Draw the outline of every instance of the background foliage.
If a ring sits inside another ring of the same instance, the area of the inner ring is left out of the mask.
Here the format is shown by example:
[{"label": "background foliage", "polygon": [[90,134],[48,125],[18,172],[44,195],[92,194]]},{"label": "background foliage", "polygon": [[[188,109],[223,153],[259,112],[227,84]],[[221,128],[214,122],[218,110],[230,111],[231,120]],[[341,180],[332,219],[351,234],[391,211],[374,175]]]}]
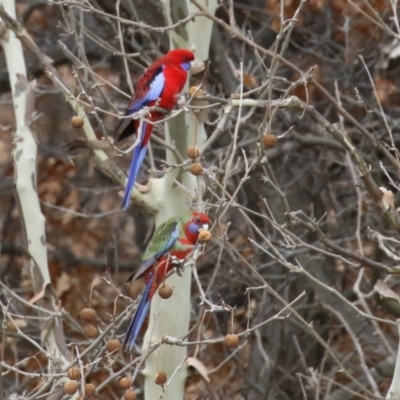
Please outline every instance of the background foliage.
[{"label": "background foliage", "polygon": [[[400,315],[399,300],[388,288],[398,293],[398,245],[397,202],[399,162],[399,36],[395,2],[374,0],[295,0],[224,1],[216,15],[209,64],[202,88],[210,97],[201,97],[194,106],[211,106],[198,112],[213,139],[202,153],[208,209],[219,226],[196,266],[207,299],[216,306],[212,313],[208,304],[199,305],[199,289],[194,281],[192,291],[192,325],[199,324],[189,335],[189,341],[203,340],[203,345],[190,344],[188,353],[200,361],[208,372],[209,382],[194,367],[186,385],[186,399],[371,399],[386,395],[392,379],[398,339],[395,321]],[[124,284],[136,265],[153,228],[152,218],[144,208],[133,205],[127,213],[120,211],[120,185],[98,165],[90,149],[79,146],[84,134],[69,125],[74,113],[29,51],[25,52],[30,78],[37,78],[35,128],[40,151],[38,167],[38,191],[46,223],[51,278],[63,308],[67,345],[82,352],[94,341],[85,337],[79,311],[89,304],[97,311],[96,324],[101,332],[140,294],[142,283]],[[125,110],[129,86],[120,51],[115,5],[105,1],[47,3],[46,1],[17,1],[19,19],[40,49],[53,60],[64,82],[92,97],[107,133],[111,136],[118,120],[110,114]],[[24,335],[39,343],[41,328],[34,309],[23,302],[32,298],[32,283],[25,267],[27,259],[19,213],[13,196],[12,135],[14,118],[5,59],[0,55],[0,140],[1,300],[4,306],[13,297],[7,310]],[[161,5],[155,0],[121,1],[120,16],[133,24],[122,23],[123,42],[133,83],[149,63],[169,49],[165,32],[152,28],[165,26]],[[3,391],[34,399],[45,381],[47,359],[34,345],[16,333],[14,324],[8,321],[3,331]],[[120,398],[124,391],[117,382],[130,370],[128,355],[107,355],[104,349],[109,333],[82,360],[90,366],[85,380],[98,386],[100,398]],[[337,135],[350,140],[368,167],[368,176],[377,187],[369,188],[353,155],[331,132],[336,129]],[[163,145],[153,140],[152,149],[156,176],[162,174]],[[242,80],[244,98],[255,102],[223,113],[228,98],[239,99]],[[242,334],[239,348],[231,351],[222,342],[227,332]],[[105,151],[125,171],[131,156],[120,157],[110,147]],[[272,149],[262,145],[266,132],[279,138]],[[304,103],[296,108],[282,102],[294,95]],[[103,130],[94,115],[89,117],[99,139]],[[148,161],[139,181],[146,182],[152,165]],[[116,334],[122,335],[128,322],[119,318]],[[140,374],[134,384],[140,399],[142,382]],[[379,187],[392,192],[379,199]],[[261,48],[285,59],[270,57]],[[201,78],[194,77],[190,85],[198,85]],[[164,138],[161,125],[155,135]],[[291,301],[293,309],[282,310]]]}]

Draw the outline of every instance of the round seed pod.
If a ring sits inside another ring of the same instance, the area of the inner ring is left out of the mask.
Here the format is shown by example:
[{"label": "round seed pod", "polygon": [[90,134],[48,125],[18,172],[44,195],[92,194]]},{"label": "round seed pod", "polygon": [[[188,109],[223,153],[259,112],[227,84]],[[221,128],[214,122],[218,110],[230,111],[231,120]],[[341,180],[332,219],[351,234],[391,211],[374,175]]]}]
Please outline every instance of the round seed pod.
[{"label": "round seed pod", "polygon": [[126,377],[124,377],[120,379],[119,384],[123,389],[128,389],[132,386],[132,382],[130,378]]},{"label": "round seed pod", "polygon": [[64,392],[69,395],[72,395],[76,393],[78,389],[78,383],[74,380],[68,380],[64,385]]},{"label": "round seed pod", "polygon": [[204,91],[200,88],[197,86],[192,86],[189,88],[189,92],[190,96],[191,96],[195,95],[195,97],[200,97],[204,95]]},{"label": "round seed pod", "polygon": [[96,316],[96,312],[94,309],[90,308],[85,308],[81,310],[80,315],[81,319],[85,322],[91,323],[95,318]]},{"label": "round seed pod", "polygon": [[117,339],[110,339],[106,344],[106,348],[109,353],[116,352],[118,352],[121,348],[121,342]]},{"label": "round seed pod", "polygon": [[227,334],[224,339],[225,343],[228,348],[235,348],[238,346],[239,342],[239,337],[235,334]]},{"label": "round seed pod", "polygon": [[84,334],[89,338],[93,338],[97,337],[98,333],[98,331],[97,327],[91,324],[86,324],[84,328]]},{"label": "round seed pod", "polygon": [[132,389],[127,389],[124,394],[124,400],[136,400],[136,394],[134,390]]},{"label": "round seed pod", "polygon": [[84,125],[84,121],[82,117],[80,116],[73,116],[71,119],[71,126],[75,129],[80,129]]},{"label": "round seed pod", "polygon": [[91,384],[86,384],[84,388],[85,394],[87,396],[93,396],[95,394],[96,390],[96,389],[95,385]]},{"label": "round seed pod", "polygon": [[268,133],[264,135],[262,141],[263,145],[268,148],[274,148],[277,142],[277,138],[275,135]]},{"label": "round seed pod", "polygon": [[195,176],[200,176],[203,171],[203,167],[201,163],[197,161],[193,163],[192,163],[190,167],[190,172]]},{"label": "round seed pod", "polygon": [[158,292],[159,296],[163,299],[167,299],[171,297],[173,293],[173,287],[170,285],[161,285],[158,290]]},{"label": "round seed pod", "polygon": [[67,377],[71,380],[79,380],[81,375],[80,373],[80,369],[77,367],[72,367],[68,369],[67,373]]},{"label": "round seed pod", "polygon": [[158,371],[155,375],[154,382],[158,385],[164,385],[167,381],[167,374],[163,371]]},{"label": "round seed pod", "polygon": [[202,228],[199,232],[198,239],[200,242],[206,242],[211,240],[212,235],[210,231],[203,229]]},{"label": "round seed pod", "polygon": [[200,157],[200,151],[199,147],[195,146],[189,146],[186,153],[188,157],[189,158],[193,160],[194,160]]}]

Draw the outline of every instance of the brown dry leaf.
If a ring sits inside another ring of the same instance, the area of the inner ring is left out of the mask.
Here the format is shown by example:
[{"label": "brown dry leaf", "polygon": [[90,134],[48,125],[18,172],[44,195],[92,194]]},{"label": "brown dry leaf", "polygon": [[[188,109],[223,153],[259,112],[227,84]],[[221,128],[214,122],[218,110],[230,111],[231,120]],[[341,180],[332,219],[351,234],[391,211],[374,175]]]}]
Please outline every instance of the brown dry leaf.
[{"label": "brown dry leaf", "polygon": [[239,250],[240,254],[247,259],[251,259],[254,255],[254,249],[251,245],[249,241],[247,236],[243,234],[239,234],[232,238],[232,244],[235,248]]},{"label": "brown dry leaf", "polygon": [[10,160],[10,156],[12,148],[12,144],[9,142],[4,141],[0,141],[0,163],[3,164],[4,164]]},{"label": "brown dry leaf", "polygon": [[61,296],[71,288],[71,276],[64,272],[62,272],[61,276],[58,277],[55,284],[55,291],[58,297],[60,297]]},{"label": "brown dry leaf", "polygon": [[60,181],[52,179],[50,179],[46,182],[41,182],[40,184],[39,191],[39,195],[44,202],[52,204],[55,204],[60,193],[62,189],[62,185]]},{"label": "brown dry leaf", "polygon": [[[272,20],[270,24],[270,27],[278,32],[281,27],[281,16],[280,18],[281,10],[281,0],[266,0],[266,8],[268,12],[272,17]],[[296,0],[284,0],[284,20],[292,19],[297,10],[299,2]],[[296,26],[303,26],[304,20],[301,12],[298,16]]]},{"label": "brown dry leaf", "polygon": [[194,368],[202,377],[205,381],[209,382],[210,380],[208,376],[208,372],[206,366],[200,361],[197,358],[193,357],[188,357],[187,361],[187,365]]},{"label": "brown dry leaf", "polygon": [[378,77],[376,77],[375,79],[374,77],[374,82],[376,89],[377,96],[380,102],[380,103],[384,104],[393,99],[393,96],[397,95],[397,86],[392,80]]},{"label": "brown dry leaf", "polygon": [[36,9],[30,14],[29,19],[29,31],[35,31],[35,32],[44,30],[49,29],[49,21],[46,15],[41,10],[37,9]]},{"label": "brown dry leaf", "polygon": [[17,332],[19,330],[17,329],[22,329],[26,327],[27,327],[28,324],[27,324],[26,320],[16,318],[18,319],[8,320],[6,326],[7,331],[13,332]]},{"label": "brown dry leaf", "polygon": [[32,282],[31,279],[25,279],[21,281],[20,286],[22,288],[30,288],[32,286]]},{"label": "brown dry leaf", "polygon": [[71,190],[68,195],[64,198],[61,205],[70,211],[63,214],[61,221],[62,225],[68,225],[75,217],[73,211],[77,211],[79,207],[80,203],[80,198],[79,194],[77,190]]},{"label": "brown dry leaf", "polygon": [[259,85],[257,80],[255,76],[253,75],[248,74],[244,74],[243,79],[244,86],[250,89],[254,89],[258,87]]},{"label": "brown dry leaf", "polygon": [[394,199],[394,195],[392,191],[387,189],[383,187],[378,188],[380,189],[380,190],[383,194],[383,201],[390,207],[391,211],[395,211]]},{"label": "brown dry leaf", "polygon": [[196,86],[191,86],[189,89],[189,94],[190,96],[199,97],[204,96],[204,92],[200,87]]},{"label": "brown dry leaf", "polygon": [[310,0],[309,4],[312,9],[317,10],[321,10],[325,7],[327,7],[327,1],[325,0]]},{"label": "brown dry leaf", "polygon": [[58,65],[57,69],[61,77],[61,80],[68,85],[75,87],[76,83],[76,80],[72,73],[72,69],[71,66],[66,64],[63,64],[59,66]]},{"label": "brown dry leaf", "polygon": [[390,288],[388,287],[387,283],[379,279],[378,279],[375,285],[374,286],[375,291],[381,296],[386,298],[390,298],[396,300],[400,303],[400,295],[398,294]]},{"label": "brown dry leaf", "polygon": [[[244,73],[243,76],[243,83],[246,88],[250,89],[254,89],[258,87],[258,82],[254,75]],[[240,74],[241,74],[240,70],[236,70],[236,74],[238,78],[239,80],[240,78]]]},{"label": "brown dry leaf", "polygon": [[195,75],[200,73],[200,72],[204,71],[205,67],[205,66],[204,62],[198,59],[195,59],[192,63],[190,73],[192,74],[190,75]]}]

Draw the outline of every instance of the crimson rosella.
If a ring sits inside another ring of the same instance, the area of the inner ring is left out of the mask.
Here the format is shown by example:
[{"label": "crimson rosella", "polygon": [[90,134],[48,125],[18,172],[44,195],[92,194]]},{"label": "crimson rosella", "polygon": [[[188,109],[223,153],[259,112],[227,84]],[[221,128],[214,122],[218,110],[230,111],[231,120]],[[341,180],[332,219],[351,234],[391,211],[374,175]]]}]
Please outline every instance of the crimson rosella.
[{"label": "crimson rosella", "polygon": [[151,300],[156,290],[164,280],[168,272],[173,268],[174,264],[172,257],[174,257],[178,260],[184,260],[194,249],[197,243],[199,232],[203,229],[207,230],[211,222],[209,216],[201,212],[193,211],[190,213],[169,219],[158,227],[147,247],[142,257],[140,265],[136,273],[129,278],[128,282],[136,280],[140,277],[144,276],[145,280],[145,287],[141,299],[134,316],[130,324],[123,342],[123,347],[128,346],[129,350],[132,350],[149,308]]},{"label": "crimson rosella", "polygon": [[[178,99],[178,95],[183,88],[187,79],[187,72],[190,68],[190,62],[194,60],[194,56],[191,51],[184,49],[178,49],[170,51],[164,56],[155,61],[140,77],[135,86],[135,92],[130,102],[127,110],[124,116],[129,116],[146,107],[157,106],[170,112],[176,104]],[[122,209],[127,209],[129,205],[131,194],[141,166],[147,151],[148,144],[153,128],[153,123],[142,122],[141,133],[137,132],[140,125],[140,121],[124,118],[120,123],[116,131],[116,135],[119,141],[135,133],[137,133],[140,140],[134,151],[129,172],[122,205]],[[148,121],[155,122],[165,117],[164,113],[153,111],[146,118]]]}]

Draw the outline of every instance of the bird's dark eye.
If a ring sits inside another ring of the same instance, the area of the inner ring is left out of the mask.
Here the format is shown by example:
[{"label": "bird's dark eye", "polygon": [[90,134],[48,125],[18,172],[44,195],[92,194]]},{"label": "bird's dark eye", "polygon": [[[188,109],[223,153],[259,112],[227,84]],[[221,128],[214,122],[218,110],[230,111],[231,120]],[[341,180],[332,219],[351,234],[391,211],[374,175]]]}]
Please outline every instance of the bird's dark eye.
[{"label": "bird's dark eye", "polygon": [[200,217],[196,217],[196,222],[199,223],[201,222]]}]

